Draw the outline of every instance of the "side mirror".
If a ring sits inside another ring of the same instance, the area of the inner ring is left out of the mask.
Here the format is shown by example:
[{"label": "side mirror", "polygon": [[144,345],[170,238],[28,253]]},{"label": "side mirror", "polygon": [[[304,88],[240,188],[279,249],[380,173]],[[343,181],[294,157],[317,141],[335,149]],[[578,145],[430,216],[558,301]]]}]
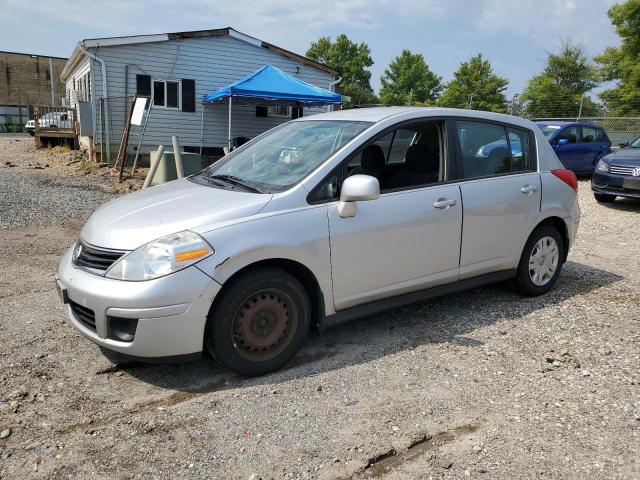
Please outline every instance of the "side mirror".
[{"label": "side mirror", "polygon": [[624,142],[619,142],[618,145],[619,147],[624,148],[628,147],[631,144],[627,141],[622,141]]},{"label": "side mirror", "polygon": [[566,138],[562,138],[558,140],[557,145],[557,146],[561,146],[569,144],[569,140]]},{"label": "side mirror", "polygon": [[380,192],[379,181],[374,177],[367,175],[354,175],[349,177],[343,182],[340,199],[338,206],[338,214],[343,218],[355,216],[357,209],[356,202],[361,201],[367,201],[379,199]]}]

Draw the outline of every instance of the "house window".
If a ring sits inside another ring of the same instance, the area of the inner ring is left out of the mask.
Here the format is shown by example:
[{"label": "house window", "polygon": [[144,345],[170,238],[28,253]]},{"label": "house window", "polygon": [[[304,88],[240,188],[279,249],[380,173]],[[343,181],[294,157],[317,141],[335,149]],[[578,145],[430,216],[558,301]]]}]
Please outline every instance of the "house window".
[{"label": "house window", "polygon": [[152,94],[155,107],[159,107],[173,109],[180,109],[180,81],[174,81],[154,80],[152,84],[153,88]]},{"label": "house window", "polygon": [[283,118],[291,118],[291,107],[287,106],[278,105],[268,106],[268,117]]}]

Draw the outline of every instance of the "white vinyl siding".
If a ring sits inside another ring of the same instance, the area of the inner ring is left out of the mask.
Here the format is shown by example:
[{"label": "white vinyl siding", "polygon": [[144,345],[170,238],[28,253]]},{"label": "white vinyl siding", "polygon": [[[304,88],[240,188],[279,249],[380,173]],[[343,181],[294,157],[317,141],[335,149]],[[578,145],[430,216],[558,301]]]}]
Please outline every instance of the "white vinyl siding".
[{"label": "white vinyl siding", "polygon": [[[194,79],[195,83],[196,112],[184,112],[178,109],[162,108],[152,108],[143,144],[144,152],[161,144],[170,145],[172,135],[178,135],[182,146],[199,146],[203,96],[240,79],[266,65],[270,64],[308,83],[327,89],[334,79],[331,74],[255,45],[227,36],[164,41],[160,42],[95,48],[90,50],[106,62],[109,97],[132,95],[136,93],[136,74],[149,75],[153,81],[158,79],[167,80]],[[289,119],[277,117],[256,117],[255,106],[234,106],[232,113],[232,136],[254,137]],[[204,119],[204,147],[221,147],[227,144],[227,104],[206,105]],[[101,64],[92,61],[93,99],[102,96]],[[115,129],[123,129],[124,114],[110,120]],[[320,107],[305,108],[304,116],[327,110]],[[125,89],[125,65],[128,72],[128,80]],[[96,130],[96,143],[100,137],[100,132]]]}]

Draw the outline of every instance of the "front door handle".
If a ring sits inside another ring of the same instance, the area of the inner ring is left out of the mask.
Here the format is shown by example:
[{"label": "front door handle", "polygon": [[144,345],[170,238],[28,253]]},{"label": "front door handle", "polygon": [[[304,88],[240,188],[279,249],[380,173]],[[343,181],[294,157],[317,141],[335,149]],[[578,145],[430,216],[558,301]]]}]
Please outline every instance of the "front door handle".
[{"label": "front door handle", "polygon": [[532,195],[534,192],[538,191],[538,186],[534,185],[526,185],[521,188],[521,192],[524,194]]},{"label": "front door handle", "polygon": [[455,199],[451,199],[441,198],[434,202],[433,206],[438,209],[446,209],[452,206],[455,206],[457,202],[456,201]]}]

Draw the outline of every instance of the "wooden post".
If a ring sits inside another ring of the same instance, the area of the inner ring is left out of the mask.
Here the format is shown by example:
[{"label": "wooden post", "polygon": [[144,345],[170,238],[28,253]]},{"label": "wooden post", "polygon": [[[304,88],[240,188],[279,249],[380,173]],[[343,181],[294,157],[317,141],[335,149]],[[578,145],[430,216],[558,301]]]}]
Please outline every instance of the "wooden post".
[{"label": "wooden post", "polygon": [[177,178],[180,179],[184,178],[183,162],[182,162],[178,136],[172,136],[172,142],[174,155],[174,159],[176,168]]},{"label": "wooden post", "polygon": [[163,154],[164,154],[164,146],[160,144],[156,153],[155,158],[152,158],[151,161],[150,169],[145,180],[144,184],[142,188],[147,188],[151,183],[155,174]]},{"label": "wooden post", "polygon": [[35,107],[34,110],[34,125],[35,123],[34,135],[36,146],[36,148],[41,148],[42,146],[41,140],[39,136],[40,118],[40,107]]},{"label": "wooden post", "polygon": [[116,168],[120,167],[119,168],[119,175],[118,179],[119,183],[122,183],[125,163],[126,152],[128,144],[129,135],[131,127],[131,121],[133,113],[133,109],[135,102],[135,97],[134,100],[131,104],[123,134],[122,142],[120,148],[116,164]]}]

